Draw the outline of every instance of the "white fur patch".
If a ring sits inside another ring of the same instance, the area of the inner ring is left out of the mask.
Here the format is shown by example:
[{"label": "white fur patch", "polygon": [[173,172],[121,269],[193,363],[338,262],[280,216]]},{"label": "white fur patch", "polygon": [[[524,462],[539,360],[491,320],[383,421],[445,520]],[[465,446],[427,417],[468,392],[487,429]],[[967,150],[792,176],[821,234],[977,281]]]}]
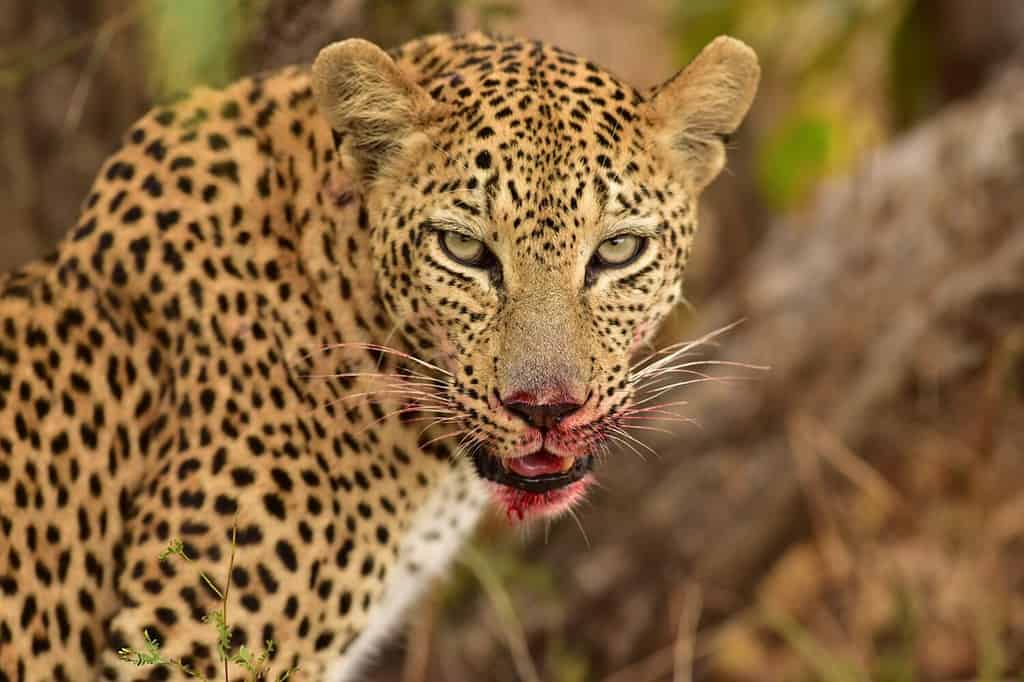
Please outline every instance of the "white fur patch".
[{"label": "white fur patch", "polygon": [[404,613],[445,569],[475,526],[487,504],[488,494],[485,484],[475,473],[469,458],[463,458],[435,488],[414,518],[409,530],[400,542],[398,560],[387,577],[382,598],[371,610],[369,623],[344,654],[329,666],[326,678],[329,682],[353,682],[371,661],[395,628],[401,623]]}]

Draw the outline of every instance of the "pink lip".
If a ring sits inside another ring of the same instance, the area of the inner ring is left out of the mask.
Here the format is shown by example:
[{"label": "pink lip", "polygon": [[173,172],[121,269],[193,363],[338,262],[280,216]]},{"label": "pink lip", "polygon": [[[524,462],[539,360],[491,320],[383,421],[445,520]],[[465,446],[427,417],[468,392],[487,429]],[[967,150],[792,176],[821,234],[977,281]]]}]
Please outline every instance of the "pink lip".
[{"label": "pink lip", "polygon": [[491,489],[499,508],[503,510],[510,521],[517,521],[556,516],[570,509],[582,498],[593,479],[590,475],[561,489],[541,494],[535,494],[509,488],[505,486],[492,484]]}]

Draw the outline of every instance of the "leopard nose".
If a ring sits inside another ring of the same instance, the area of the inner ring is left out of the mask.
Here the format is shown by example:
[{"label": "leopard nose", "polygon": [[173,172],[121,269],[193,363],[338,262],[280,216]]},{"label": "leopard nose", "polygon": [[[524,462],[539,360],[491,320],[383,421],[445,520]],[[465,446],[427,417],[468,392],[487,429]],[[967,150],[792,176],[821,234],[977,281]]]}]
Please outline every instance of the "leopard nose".
[{"label": "leopard nose", "polygon": [[574,402],[569,402],[542,404],[521,401],[511,401],[503,403],[506,409],[520,417],[530,425],[541,430],[548,430],[555,426],[567,416],[580,408],[582,404]]}]

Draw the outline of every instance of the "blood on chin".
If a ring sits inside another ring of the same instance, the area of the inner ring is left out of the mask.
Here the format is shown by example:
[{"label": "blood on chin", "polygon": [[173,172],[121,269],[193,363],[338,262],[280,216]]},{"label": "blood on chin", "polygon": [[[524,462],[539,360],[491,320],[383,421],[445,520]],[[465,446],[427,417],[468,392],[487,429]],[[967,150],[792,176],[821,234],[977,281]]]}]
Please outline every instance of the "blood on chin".
[{"label": "blood on chin", "polygon": [[592,481],[592,477],[589,475],[562,488],[541,493],[532,493],[496,483],[488,483],[497,508],[502,511],[510,521],[518,522],[545,517],[555,517],[567,511],[584,497],[587,488]]}]

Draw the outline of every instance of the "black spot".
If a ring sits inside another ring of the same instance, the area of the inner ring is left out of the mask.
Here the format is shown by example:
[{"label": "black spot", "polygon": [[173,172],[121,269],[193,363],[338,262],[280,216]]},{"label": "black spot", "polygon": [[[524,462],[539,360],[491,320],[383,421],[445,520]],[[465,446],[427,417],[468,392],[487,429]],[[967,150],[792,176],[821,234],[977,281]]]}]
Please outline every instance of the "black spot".
[{"label": "black spot", "polygon": [[222,135],[218,133],[214,133],[208,136],[208,143],[211,150],[218,151],[225,149],[229,146],[227,139]]},{"label": "black spot", "polygon": [[181,272],[185,266],[182,256],[172,244],[168,242],[164,242],[163,248],[162,261],[169,266],[176,272]]},{"label": "black spot", "polygon": [[233,535],[236,546],[240,546],[257,545],[261,543],[263,538],[262,532],[257,524],[251,524],[245,527],[229,533],[229,540]]},{"label": "black spot", "polygon": [[256,436],[248,436],[246,440],[250,451],[253,455],[258,456],[264,454],[266,448],[262,440]]},{"label": "black spot", "polygon": [[273,594],[277,592],[279,584],[270,571],[264,564],[261,563],[257,565],[257,573],[264,588],[267,592]]},{"label": "black spot", "polygon": [[126,284],[128,280],[127,273],[122,262],[119,259],[115,264],[111,274],[112,281],[115,286],[122,287]]},{"label": "black spot", "polygon": [[72,235],[72,239],[75,241],[80,241],[92,234],[95,230],[97,224],[95,218],[90,218],[87,222],[78,227]]},{"label": "black spot", "polygon": [[232,100],[225,103],[221,108],[220,113],[221,117],[229,120],[238,118],[240,112],[240,108],[237,102]]},{"label": "black spot", "polygon": [[83,628],[79,637],[79,644],[85,658],[90,665],[95,663],[96,659],[96,646],[91,633],[87,628]]},{"label": "black spot", "polygon": [[31,623],[34,618],[37,611],[37,607],[35,597],[32,595],[28,595],[23,604],[20,620],[21,629],[26,629]]},{"label": "black spot", "polygon": [[160,231],[165,231],[174,225],[179,221],[180,215],[179,211],[175,210],[168,210],[166,211],[157,211],[155,215],[157,226]]},{"label": "black spot", "polygon": [[51,440],[50,446],[51,452],[55,455],[60,455],[67,451],[69,444],[69,439],[66,431],[62,431]]},{"label": "black spot", "polygon": [[239,181],[238,166],[233,160],[212,163],[209,169],[211,174],[216,177],[227,178],[237,185]]},{"label": "black spot", "polygon": [[352,602],[352,594],[348,591],[343,591],[339,598],[339,615],[344,616],[348,614],[351,608]]},{"label": "black spot", "polygon": [[190,157],[181,156],[173,159],[170,165],[170,170],[175,171],[191,168],[195,165],[195,161]]},{"label": "black spot", "polygon": [[155,610],[155,614],[158,620],[165,625],[170,626],[174,625],[178,620],[175,611],[166,607],[160,607]]},{"label": "black spot", "polygon": [[122,221],[129,224],[137,222],[142,216],[143,212],[140,206],[136,205],[129,208],[122,216]]},{"label": "black spot", "polygon": [[146,156],[147,155],[159,162],[163,161],[166,155],[167,150],[160,139],[156,139],[145,149]]},{"label": "black spot", "polygon": [[231,475],[236,486],[245,486],[250,485],[254,482],[255,477],[251,469],[240,467],[232,470]]},{"label": "black spot", "polygon": [[320,634],[315,641],[315,647],[316,651],[321,651],[328,648],[334,640],[334,634],[329,632],[325,632]]},{"label": "black spot", "polygon": [[292,572],[296,572],[298,567],[295,553],[290,543],[282,539],[277,542],[275,549],[277,556],[288,570]]},{"label": "black spot", "polygon": [[236,513],[238,509],[237,501],[233,498],[222,494],[217,496],[214,503],[214,508],[217,513],[223,515],[232,515]]},{"label": "black spot", "polygon": [[142,187],[151,197],[158,198],[163,194],[163,186],[154,174],[150,174],[143,180]]},{"label": "black spot", "polygon": [[240,600],[243,607],[248,611],[252,613],[257,613],[260,608],[260,601],[253,593],[245,593]]},{"label": "black spot", "polygon": [[275,468],[271,471],[271,475],[277,485],[281,490],[286,492],[291,490],[293,486],[291,478],[285,471],[279,468]]},{"label": "black spot", "polygon": [[154,120],[159,124],[165,127],[169,126],[175,119],[175,111],[168,109],[159,111],[154,117]]},{"label": "black spot", "polygon": [[[130,242],[129,249],[133,253],[134,265],[137,273],[141,273],[145,270],[146,258],[150,247],[150,243],[148,237],[141,237]],[[159,222],[160,213],[157,213],[157,218]]]},{"label": "black spot", "polygon": [[263,497],[264,506],[269,514],[281,520],[285,520],[285,507],[280,497],[276,494],[272,493],[267,493]]}]

